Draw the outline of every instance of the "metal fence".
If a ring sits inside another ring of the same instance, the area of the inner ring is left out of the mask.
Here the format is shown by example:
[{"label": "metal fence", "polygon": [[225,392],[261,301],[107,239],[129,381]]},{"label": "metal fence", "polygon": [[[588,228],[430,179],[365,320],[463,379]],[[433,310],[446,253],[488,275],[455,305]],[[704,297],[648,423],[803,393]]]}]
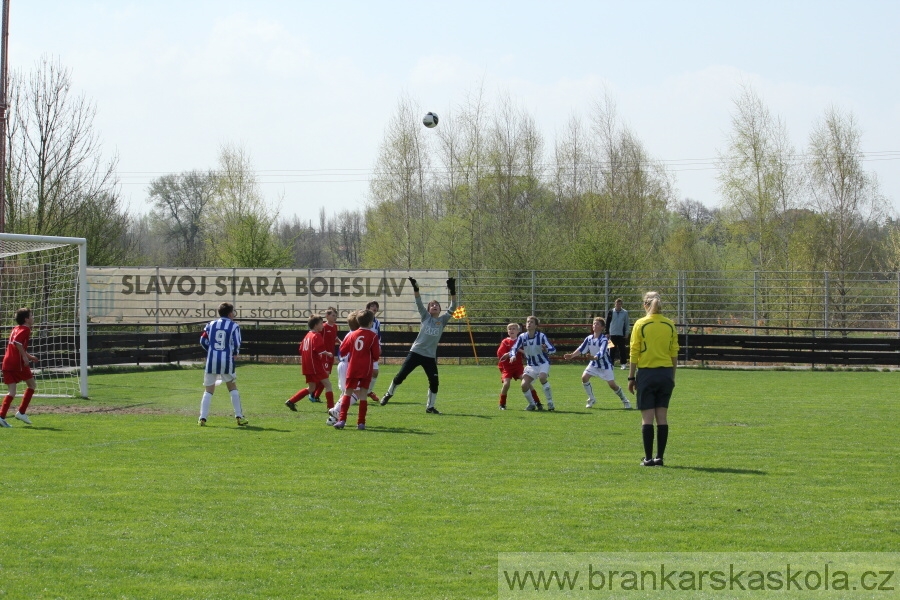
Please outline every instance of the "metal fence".
[{"label": "metal fence", "polygon": [[471,319],[479,321],[520,321],[532,313],[548,323],[568,323],[587,322],[594,316],[604,316],[620,296],[634,319],[642,315],[641,302],[645,291],[656,290],[662,295],[665,313],[686,329],[703,326],[708,332],[717,325],[730,329],[744,327],[754,332],[767,329],[798,332],[807,329],[846,334],[850,330],[871,330],[873,334],[885,334],[900,337],[900,273],[765,272],[631,271],[512,271],[460,270],[455,273],[459,283],[459,301],[466,306]]}]

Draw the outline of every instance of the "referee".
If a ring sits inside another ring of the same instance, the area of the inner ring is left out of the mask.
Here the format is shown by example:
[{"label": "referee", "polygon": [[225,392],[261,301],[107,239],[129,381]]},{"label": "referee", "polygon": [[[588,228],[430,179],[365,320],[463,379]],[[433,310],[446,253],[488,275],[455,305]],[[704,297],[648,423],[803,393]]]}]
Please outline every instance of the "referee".
[{"label": "referee", "polygon": [[[642,433],[645,456],[640,466],[663,466],[663,459],[668,437],[667,412],[675,381],[679,346],[674,322],[661,314],[661,299],[659,293],[651,291],[644,294],[643,305],[646,315],[635,322],[631,332],[630,345],[630,368],[628,380],[629,393],[636,393],[637,406],[642,416]],[[653,457],[654,431],[654,419],[658,435],[657,454]]]}]

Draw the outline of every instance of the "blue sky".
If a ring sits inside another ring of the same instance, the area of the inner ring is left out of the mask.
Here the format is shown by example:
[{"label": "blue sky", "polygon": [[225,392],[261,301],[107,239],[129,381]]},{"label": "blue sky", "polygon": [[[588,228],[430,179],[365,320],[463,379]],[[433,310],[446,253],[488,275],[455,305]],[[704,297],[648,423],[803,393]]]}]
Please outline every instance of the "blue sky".
[{"label": "blue sky", "polygon": [[574,114],[587,119],[593,103],[607,91],[617,103],[620,116],[641,139],[652,156],[667,163],[675,175],[678,198],[691,197],[713,207],[720,202],[712,161],[725,146],[733,100],[742,85],[751,85],[774,113],[784,120],[798,151],[804,151],[810,129],[830,105],[854,114],[863,133],[863,150],[870,154],[865,166],[879,177],[882,191],[900,212],[900,83],[895,62],[900,54],[900,2],[729,2],[643,1],[469,2],[456,3],[184,0],[172,2],[10,0],[9,68],[30,70],[42,56],[54,57],[71,70],[75,87],[97,104],[96,128],[108,154],[118,153],[123,193],[135,211],[145,211],[147,182],[161,174],[214,167],[222,143],[240,144],[250,152],[268,200],[280,203],[282,215],[317,220],[319,212],[363,208],[367,197],[367,181],[387,125],[403,95],[447,119],[481,85],[489,103],[506,94],[533,117],[544,134],[548,154],[558,133]]}]

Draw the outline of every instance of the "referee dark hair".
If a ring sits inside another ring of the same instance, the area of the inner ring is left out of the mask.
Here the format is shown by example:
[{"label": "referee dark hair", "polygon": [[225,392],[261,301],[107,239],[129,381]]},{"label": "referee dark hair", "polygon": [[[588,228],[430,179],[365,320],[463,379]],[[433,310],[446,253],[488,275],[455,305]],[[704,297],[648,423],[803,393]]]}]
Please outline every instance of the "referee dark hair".
[{"label": "referee dark hair", "polygon": [[[628,380],[629,393],[636,393],[637,405],[642,417],[642,433],[645,456],[640,466],[663,466],[663,458],[668,438],[667,411],[674,386],[679,347],[675,323],[661,314],[662,305],[659,293],[650,291],[644,295],[643,304],[646,315],[633,324],[630,341],[630,368]],[[654,431],[654,420],[656,424],[657,452],[653,457]]]}]

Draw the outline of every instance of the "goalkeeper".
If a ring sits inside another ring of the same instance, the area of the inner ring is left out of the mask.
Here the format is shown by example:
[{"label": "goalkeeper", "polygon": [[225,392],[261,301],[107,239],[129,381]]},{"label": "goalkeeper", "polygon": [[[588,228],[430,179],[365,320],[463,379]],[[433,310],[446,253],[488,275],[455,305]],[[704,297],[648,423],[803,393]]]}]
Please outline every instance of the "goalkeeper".
[{"label": "goalkeeper", "polygon": [[450,305],[445,313],[441,315],[441,304],[435,300],[430,301],[426,308],[421,298],[417,281],[410,276],[409,280],[412,285],[416,303],[421,319],[420,331],[400,369],[379,403],[384,406],[394,394],[396,389],[416,367],[421,366],[425,371],[429,384],[426,408],[426,414],[441,414],[435,406],[439,383],[436,357],[438,344],[445,327],[450,320],[456,307],[456,290],[455,279],[451,277],[446,281],[451,300]]}]

